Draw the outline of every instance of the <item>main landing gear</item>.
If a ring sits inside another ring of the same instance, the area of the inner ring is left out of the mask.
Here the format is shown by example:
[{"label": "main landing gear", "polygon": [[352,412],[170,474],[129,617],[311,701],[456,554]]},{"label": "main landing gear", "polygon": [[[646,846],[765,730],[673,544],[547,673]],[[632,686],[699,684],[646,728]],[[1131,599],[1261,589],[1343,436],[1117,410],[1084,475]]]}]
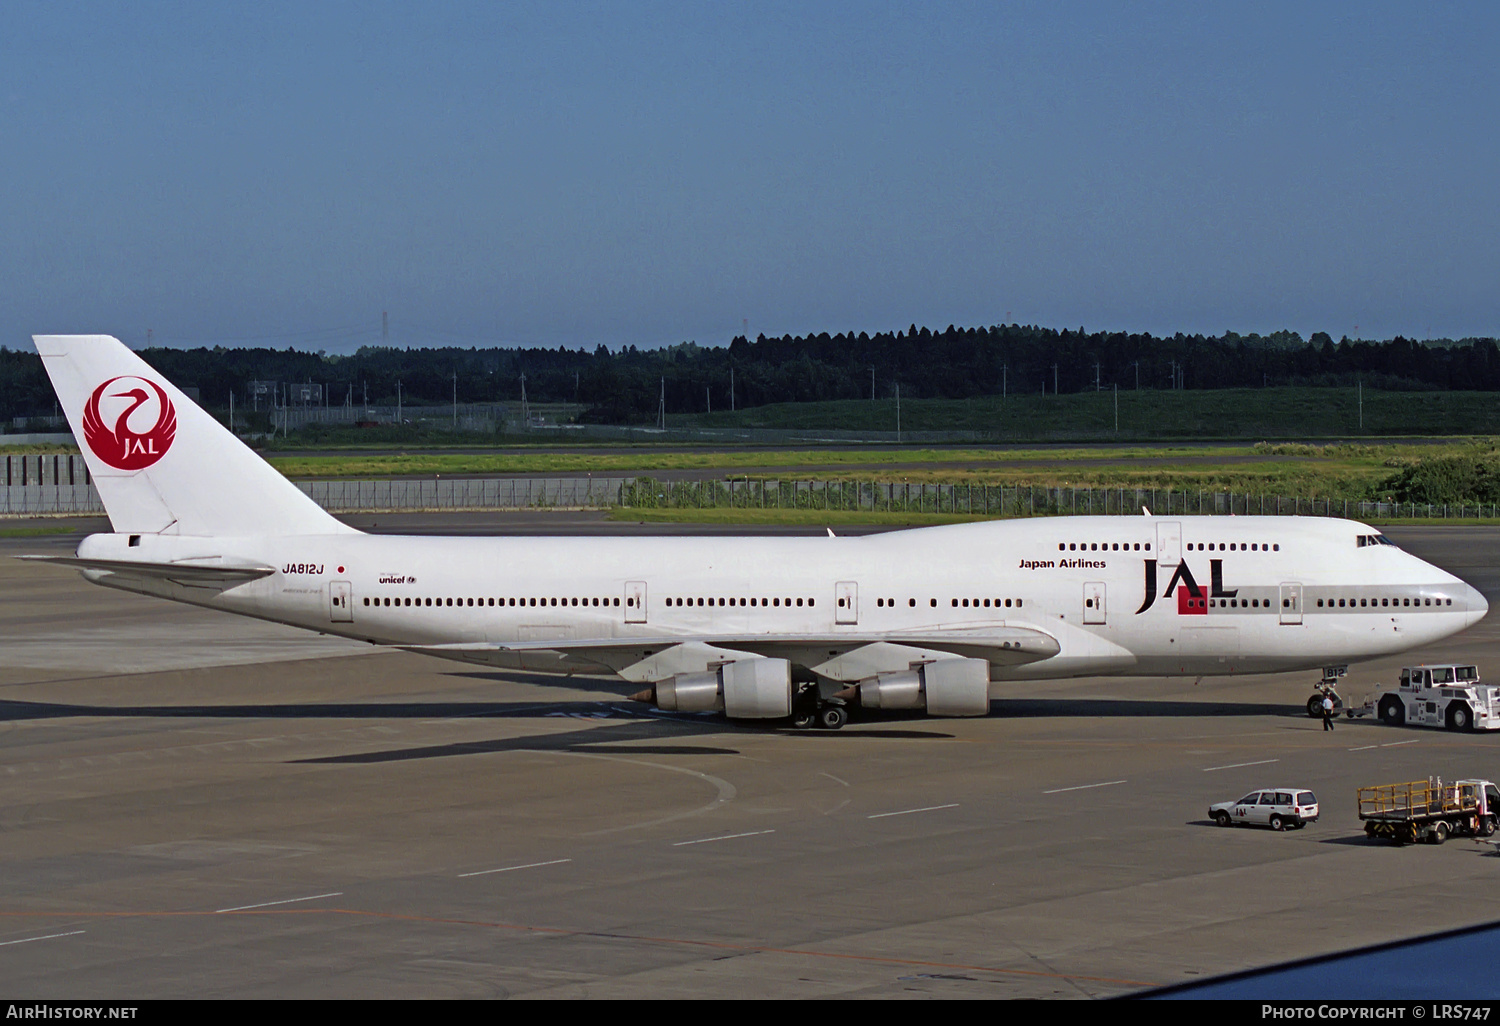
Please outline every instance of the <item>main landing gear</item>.
[{"label": "main landing gear", "polygon": [[793,711],[790,724],[797,730],[816,728],[828,730],[838,730],[848,722],[848,706],[842,698],[821,698],[817,682],[802,682],[797,684],[793,697]]}]

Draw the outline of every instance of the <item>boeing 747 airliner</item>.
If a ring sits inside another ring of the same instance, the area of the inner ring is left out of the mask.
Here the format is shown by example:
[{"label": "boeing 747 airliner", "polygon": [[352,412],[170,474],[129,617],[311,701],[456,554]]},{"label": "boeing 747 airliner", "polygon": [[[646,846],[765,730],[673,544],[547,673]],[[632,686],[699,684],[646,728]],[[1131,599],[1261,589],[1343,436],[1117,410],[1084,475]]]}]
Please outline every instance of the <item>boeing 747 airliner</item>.
[{"label": "boeing 747 airliner", "polygon": [[1060,517],[925,528],[846,538],[395,537],[366,535],[335,520],[120,342],[109,336],[37,336],[34,340],[102,498],[114,532],[86,537],[73,557],[57,557],[99,584],[457,660],[534,671],[608,671],[646,687],[637,697],[670,711],[723,711],[730,717],[840,726],[850,707],[917,710],[940,716],[983,715],[990,681],[1090,676],[1215,675],[1286,671],[1351,663],[1427,645],[1479,621],[1489,607],[1474,587],[1394,546],[1374,528],[1348,520],[1290,517]]}]

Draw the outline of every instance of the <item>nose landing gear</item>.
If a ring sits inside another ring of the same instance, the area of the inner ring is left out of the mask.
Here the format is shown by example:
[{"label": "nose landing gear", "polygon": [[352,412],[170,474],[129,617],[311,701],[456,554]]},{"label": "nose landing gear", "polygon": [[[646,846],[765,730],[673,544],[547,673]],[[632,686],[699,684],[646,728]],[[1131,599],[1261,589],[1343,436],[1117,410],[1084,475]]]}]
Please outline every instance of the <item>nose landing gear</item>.
[{"label": "nose landing gear", "polygon": [[1332,715],[1337,716],[1344,712],[1344,704],[1342,699],[1335,691],[1337,684],[1347,673],[1347,665],[1324,667],[1323,676],[1316,687],[1316,691],[1307,699],[1306,707],[1307,715],[1311,718],[1320,718],[1323,714],[1323,705],[1325,697],[1331,699],[1333,704]]}]

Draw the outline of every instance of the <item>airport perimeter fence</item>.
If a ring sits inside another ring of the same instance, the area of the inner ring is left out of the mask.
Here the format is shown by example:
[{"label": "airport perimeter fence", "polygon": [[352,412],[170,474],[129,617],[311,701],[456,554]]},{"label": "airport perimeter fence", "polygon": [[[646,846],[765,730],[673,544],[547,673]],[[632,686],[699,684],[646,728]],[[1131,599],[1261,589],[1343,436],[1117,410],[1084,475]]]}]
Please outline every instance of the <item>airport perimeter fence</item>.
[{"label": "airport perimeter fence", "polygon": [[[946,514],[997,517],[1077,515],[1139,515],[1145,508],[1157,515],[1288,515],[1391,519],[1500,519],[1500,504],[1416,504],[1224,492],[1126,488],[1082,488],[972,484],[770,478],[660,481],[647,477],[584,477],[471,477],[298,481],[297,486],[331,513],[365,512],[611,508],[786,509]],[[103,514],[105,510],[81,456],[61,454],[1,456],[0,516]]]}]

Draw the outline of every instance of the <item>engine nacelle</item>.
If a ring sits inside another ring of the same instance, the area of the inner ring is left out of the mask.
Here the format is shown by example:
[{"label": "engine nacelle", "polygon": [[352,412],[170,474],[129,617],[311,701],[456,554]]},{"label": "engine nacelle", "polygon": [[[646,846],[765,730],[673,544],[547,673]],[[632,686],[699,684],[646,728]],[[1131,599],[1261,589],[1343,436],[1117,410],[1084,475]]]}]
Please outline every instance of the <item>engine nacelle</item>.
[{"label": "engine nacelle", "polygon": [[680,674],[657,683],[655,687],[655,700],[658,707],[668,711],[691,712],[723,711],[732,719],[759,719],[791,716],[792,687],[791,664],[785,659],[754,658],[730,662],[703,673]]},{"label": "engine nacelle", "polygon": [[898,672],[878,674],[875,678],[858,685],[859,702],[862,707],[874,709],[899,710],[926,709],[926,698],[922,675],[918,669]]},{"label": "engine nacelle", "polygon": [[859,685],[860,704],[864,707],[897,710],[921,709],[933,716],[983,716],[989,711],[988,687],[989,663],[984,659],[952,658],[922,664],[913,670],[878,675],[872,680]]}]

